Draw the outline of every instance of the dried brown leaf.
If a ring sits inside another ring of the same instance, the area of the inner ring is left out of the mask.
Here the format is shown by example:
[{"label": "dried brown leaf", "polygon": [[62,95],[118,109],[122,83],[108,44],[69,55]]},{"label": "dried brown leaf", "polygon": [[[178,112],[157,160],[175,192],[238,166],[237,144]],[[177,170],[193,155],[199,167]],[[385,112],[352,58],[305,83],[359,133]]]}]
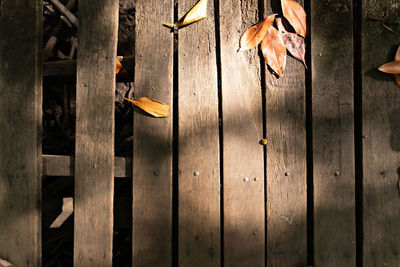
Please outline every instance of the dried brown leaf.
[{"label": "dried brown leaf", "polygon": [[284,17],[288,20],[295,30],[297,34],[302,35],[300,36],[305,37],[307,32],[306,15],[304,8],[299,4],[296,2],[292,0],[281,0],[281,4]]},{"label": "dried brown leaf", "polygon": [[238,51],[243,51],[256,47],[262,40],[267,32],[269,28],[272,24],[275,18],[276,14],[272,14],[272,15],[267,16],[262,22],[258,23],[247,30],[245,32],[241,37],[240,40],[240,47]]},{"label": "dried brown leaf", "polygon": [[207,17],[207,0],[199,0],[196,5],[183,16],[177,23],[173,24],[164,23],[164,26],[170,27],[172,28],[177,26],[178,27],[183,27],[198,21]]},{"label": "dried brown leaf", "polygon": [[267,63],[278,76],[283,77],[286,64],[286,58],[287,54],[285,45],[282,39],[279,35],[278,31],[275,27],[271,26],[268,30],[261,43],[261,47],[263,55]]},{"label": "dried brown leaf", "polygon": [[394,61],[384,64],[378,68],[380,71],[391,74],[400,74],[400,61]]},{"label": "dried brown leaf", "polygon": [[149,97],[142,97],[135,99],[132,99],[123,98],[133,103],[136,106],[155,117],[165,117],[169,116],[169,105],[166,104],[158,101]]},{"label": "dried brown leaf", "polygon": [[307,69],[307,66],[305,60],[305,39],[302,37],[294,33],[287,32],[284,26],[283,25],[282,20],[281,18],[277,18],[276,22],[279,30],[279,34],[285,46],[292,56],[297,59],[301,61]]}]

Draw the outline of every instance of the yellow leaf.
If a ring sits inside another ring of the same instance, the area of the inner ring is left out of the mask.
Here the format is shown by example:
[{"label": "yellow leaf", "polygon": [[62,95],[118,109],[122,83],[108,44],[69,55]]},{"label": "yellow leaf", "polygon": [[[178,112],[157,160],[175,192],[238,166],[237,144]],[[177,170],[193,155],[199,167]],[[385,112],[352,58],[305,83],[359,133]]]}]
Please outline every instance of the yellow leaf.
[{"label": "yellow leaf", "polygon": [[264,19],[265,20],[259,23],[258,23],[247,30],[245,32],[241,37],[240,40],[240,45],[239,52],[254,48],[254,47],[258,45],[264,37],[268,30],[272,24],[275,18],[276,14],[272,14]]},{"label": "yellow leaf", "polygon": [[119,73],[122,68],[123,70],[123,67],[119,60],[118,59],[117,57],[116,62],[116,74],[118,74]]},{"label": "yellow leaf", "polygon": [[183,27],[198,21],[207,17],[207,0],[199,0],[196,5],[183,16],[178,22],[179,23],[172,24],[164,23],[164,26],[171,27],[171,28],[176,26],[181,27]]},{"label": "yellow leaf", "polygon": [[278,76],[283,77],[286,64],[286,58],[287,54],[285,44],[280,36],[278,31],[275,27],[271,26],[268,30],[266,34],[261,42],[261,46],[262,52],[267,63]]},{"label": "yellow leaf", "polygon": [[129,78],[129,75],[127,71],[122,65],[118,58],[116,58],[116,74],[121,78]]},{"label": "yellow leaf", "polygon": [[306,14],[302,6],[296,2],[292,0],[281,0],[281,4],[284,17],[288,20],[295,30],[297,34],[298,34],[303,37],[305,37],[307,32],[306,15]]},{"label": "yellow leaf", "polygon": [[134,100],[125,98],[124,99],[131,102],[136,106],[155,117],[165,117],[169,116],[169,105],[166,104],[158,101],[149,97],[142,97],[135,99]]}]

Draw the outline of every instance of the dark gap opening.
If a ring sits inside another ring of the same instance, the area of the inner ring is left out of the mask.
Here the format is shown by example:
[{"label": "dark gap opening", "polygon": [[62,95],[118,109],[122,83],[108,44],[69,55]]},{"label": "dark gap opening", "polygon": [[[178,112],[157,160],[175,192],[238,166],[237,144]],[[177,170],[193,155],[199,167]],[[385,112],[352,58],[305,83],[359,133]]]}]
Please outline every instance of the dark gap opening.
[{"label": "dark gap opening", "polygon": [[113,254],[112,265],[115,266],[127,267],[132,265],[132,200],[133,195],[132,190],[132,178],[131,178],[118,179],[120,178],[114,179],[114,201],[113,210],[114,214],[113,239]]},{"label": "dark gap opening", "polygon": [[[179,262],[179,257],[178,253],[179,249],[178,245],[179,237],[179,181],[178,177],[179,167],[178,163],[179,149],[178,145],[179,129],[179,110],[178,101],[179,83],[178,85],[179,77],[179,70],[178,45],[179,47],[178,38],[178,33],[177,29],[174,29],[173,36],[174,39],[173,44],[173,150],[172,173],[173,177],[172,200],[172,266],[178,266]],[[174,21],[178,21],[178,0],[174,0]]]},{"label": "dark gap opening", "polygon": [[363,167],[362,124],[362,46],[361,39],[362,35],[361,32],[362,28],[361,24],[362,16],[362,0],[353,0],[353,37],[354,73],[354,123],[355,165],[355,179],[356,217],[356,267],[363,267]]},{"label": "dark gap opening", "polygon": [[221,54],[221,47],[220,24],[220,0],[214,0],[214,8],[215,28],[216,50],[217,80],[218,78],[218,107],[219,129],[219,136],[220,170],[220,266],[224,266],[224,200],[224,167],[223,163],[224,158],[223,149],[223,108],[222,89]]},{"label": "dark gap opening", "polygon": [[[312,109],[312,73],[311,54],[310,52],[312,48],[311,43],[311,36],[309,35],[306,39],[306,60],[308,67],[306,71],[306,75],[305,79],[306,83],[306,153],[307,185],[307,264],[311,266],[315,265],[314,264],[314,198],[313,175],[313,132]],[[310,0],[305,0],[304,3],[305,10],[307,14],[311,14],[311,4]],[[307,16],[307,25],[310,30],[312,22],[311,20],[311,16]]]},{"label": "dark gap opening", "polygon": [[[260,65],[260,72],[261,86],[262,108],[263,134],[263,138],[267,138],[266,135],[266,125],[267,121],[266,116],[266,66],[264,58],[261,49],[258,50]],[[267,266],[267,248],[268,244],[267,239],[267,204],[266,206],[267,200],[267,146],[263,146],[263,156],[264,174],[263,172],[264,178],[264,219],[265,227],[264,225],[265,233],[264,239],[265,241],[264,251],[265,255],[265,266]],[[261,22],[264,18],[265,11],[266,13],[264,0],[258,0],[259,19]]]}]

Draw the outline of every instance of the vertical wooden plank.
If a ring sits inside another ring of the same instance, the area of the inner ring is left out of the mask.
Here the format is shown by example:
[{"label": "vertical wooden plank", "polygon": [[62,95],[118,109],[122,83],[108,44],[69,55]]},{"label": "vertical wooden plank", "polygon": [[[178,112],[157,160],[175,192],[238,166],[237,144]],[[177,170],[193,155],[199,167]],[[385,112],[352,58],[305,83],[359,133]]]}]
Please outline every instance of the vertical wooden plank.
[{"label": "vertical wooden plank", "polygon": [[265,220],[263,147],[258,143],[263,135],[262,102],[260,75],[260,60],[259,55],[255,49],[243,52],[237,52],[241,34],[247,29],[259,21],[258,1],[254,0],[244,1],[235,0],[231,1],[220,1],[221,68],[222,82],[223,136],[223,167],[224,179],[223,183],[224,227],[224,266],[264,266],[265,260]]},{"label": "vertical wooden plank", "polygon": [[[208,1],[207,18],[185,28],[179,30],[179,94],[178,98],[179,106],[179,198],[179,266],[220,266],[220,176],[219,145],[218,96],[215,39],[214,8],[213,1]],[[179,8],[178,17],[182,16],[196,4],[197,0],[180,0],[178,4]]]},{"label": "vertical wooden plank", "polygon": [[25,1],[4,0],[0,2],[0,124],[1,131],[0,138],[0,256],[16,266],[41,266],[41,147],[42,77],[41,67],[42,57],[41,53],[42,39],[42,1]]},{"label": "vertical wooden plank", "polygon": [[169,104],[171,108],[169,117],[160,119],[149,117],[136,113],[134,115],[133,179],[133,237],[132,241],[133,253],[133,266],[171,266],[172,244],[172,106],[173,80],[173,35],[167,28],[163,27],[162,23],[173,21],[173,0],[138,0],[136,4],[135,87],[135,97],[149,96]]},{"label": "vertical wooden plank", "polygon": [[325,1],[311,0],[311,19],[312,97],[314,188],[314,224],[315,266],[356,266],[355,205],[354,120],[353,81],[353,20],[352,4],[350,0]]},{"label": "vertical wooden plank", "polygon": [[[380,0],[378,1],[362,1],[362,106],[363,164],[363,236],[364,240],[363,249],[363,267],[382,266],[400,266],[400,201],[398,185],[400,161],[400,92],[391,75],[380,73],[376,68],[385,62],[392,61],[399,44],[399,37],[380,26],[381,22],[367,21],[368,17],[373,16],[378,17],[388,11],[388,22],[397,20],[400,16],[400,6],[398,1]],[[389,24],[396,32],[400,32],[399,24]]]},{"label": "vertical wooden plank", "polygon": [[[268,141],[267,148],[267,235],[267,266],[279,266],[294,267],[307,265],[307,192],[306,155],[305,72],[305,66],[301,63],[288,55],[285,76],[278,79],[267,70],[266,75],[266,136]],[[266,15],[273,13],[271,1],[266,1]],[[304,5],[304,0],[298,3]]]},{"label": "vertical wooden plank", "polygon": [[75,180],[75,191],[74,266],[112,266],[112,261],[114,170],[114,105],[115,83],[115,65],[117,38],[118,12],[118,1],[110,0],[86,1],[79,1],[79,32],[78,36],[79,42],[77,66],[76,127]]}]

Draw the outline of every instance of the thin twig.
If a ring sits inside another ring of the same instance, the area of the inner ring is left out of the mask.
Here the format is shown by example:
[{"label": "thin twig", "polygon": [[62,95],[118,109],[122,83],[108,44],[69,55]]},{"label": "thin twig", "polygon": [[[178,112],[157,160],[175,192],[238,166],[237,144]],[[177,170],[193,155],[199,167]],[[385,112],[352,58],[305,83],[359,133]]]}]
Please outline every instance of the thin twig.
[{"label": "thin twig", "polygon": [[383,27],[387,30],[391,32],[397,36],[400,36],[400,35],[391,28],[384,23],[381,24],[382,26]]},{"label": "thin twig", "polygon": [[383,16],[382,17],[378,17],[370,16],[369,15],[368,20],[377,21],[385,21],[388,16],[388,13],[389,9],[387,8]]}]

